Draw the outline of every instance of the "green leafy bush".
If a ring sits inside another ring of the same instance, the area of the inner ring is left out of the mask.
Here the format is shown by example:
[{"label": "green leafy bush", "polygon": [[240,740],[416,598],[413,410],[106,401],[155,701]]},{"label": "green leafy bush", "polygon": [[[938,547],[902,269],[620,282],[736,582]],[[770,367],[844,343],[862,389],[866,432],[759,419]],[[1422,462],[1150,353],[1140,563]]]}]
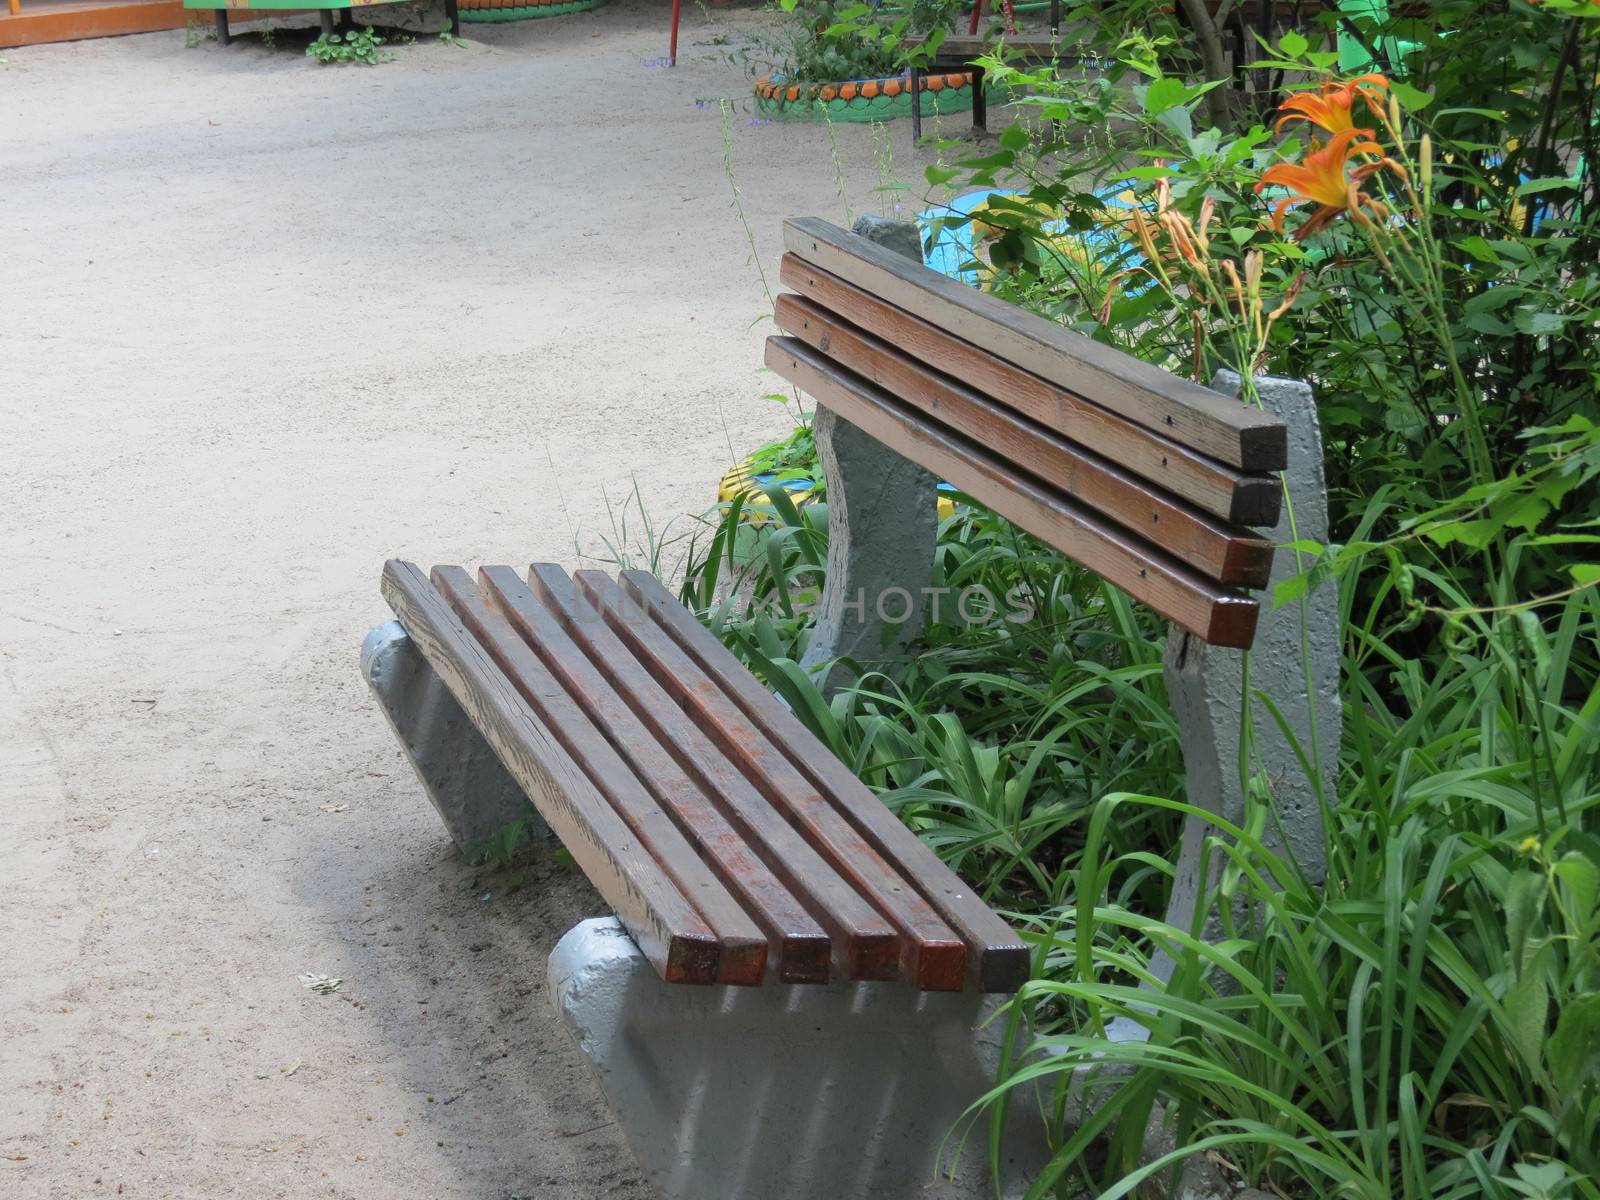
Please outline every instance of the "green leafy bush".
[{"label": "green leafy bush", "polygon": [[908,6],[876,7],[857,2],[842,3],[835,0],[779,0],[779,7],[787,16],[778,46],[780,62],[775,65],[784,78],[804,82],[828,82],[883,77],[901,72],[912,55],[937,48],[957,11],[957,0],[915,0]]},{"label": "green leafy bush", "polygon": [[377,34],[369,25],[366,29],[321,35],[307,47],[306,54],[324,65],[357,63],[372,65],[391,60],[394,55],[379,52],[387,40]]}]

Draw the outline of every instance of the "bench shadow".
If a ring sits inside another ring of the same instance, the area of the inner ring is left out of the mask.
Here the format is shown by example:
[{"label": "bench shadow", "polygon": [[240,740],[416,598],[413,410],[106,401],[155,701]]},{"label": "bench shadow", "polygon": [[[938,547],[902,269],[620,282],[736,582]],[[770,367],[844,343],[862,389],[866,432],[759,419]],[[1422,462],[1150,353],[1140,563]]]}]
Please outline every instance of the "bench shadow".
[{"label": "bench shadow", "polygon": [[[581,1055],[555,1013],[545,983],[548,954],[564,933],[580,920],[609,912],[605,904],[552,840],[524,847],[505,865],[473,866],[462,859],[436,820],[420,786],[401,763],[395,774],[376,781],[371,803],[356,806],[347,840],[301,837],[292,884],[306,907],[323,913],[329,930],[322,959],[329,972],[349,981],[340,994],[357,1006],[375,1038],[387,1051],[388,1086],[422,1099],[412,1133],[435,1151],[438,1176],[456,1180],[451,1195],[487,1200],[612,1197],[646,1200],[651,1195]],[[349,793],[349,784],[329,781],[329,794]]]}]

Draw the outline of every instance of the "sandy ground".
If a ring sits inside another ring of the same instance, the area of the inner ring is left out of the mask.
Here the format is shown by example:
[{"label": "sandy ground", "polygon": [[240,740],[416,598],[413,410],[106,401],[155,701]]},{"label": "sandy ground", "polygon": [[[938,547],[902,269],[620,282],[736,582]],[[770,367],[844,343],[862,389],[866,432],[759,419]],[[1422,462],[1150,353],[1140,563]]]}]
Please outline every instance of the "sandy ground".
[{"label": "sandy ground", "polygon": [[[470,29],[466,49],[424,39],[381,68],[318,68],[295,42],[185,48],[183,32],[0,52],[0,979],[0,1197],[644,1197],[645,1188],[543,990],[545,954],[572,922],[605,909],[581,877],[549,862],[479,873],[457,859],[356,673],[361,635],[388,615],[376,589],[381,561],[575,561],[575,542],[593,551],[633,484],[657,518],[703,509],[731,455],[786,428],[758,366],[763,289],[725,180],[719,95],[732,98],[731,152],[761,263],[773,284],[783,215],[844,216],[823,128],[752,124],[740,42],[765,21],[755,12],[690,13],[682,65],[663,71],[667,8],[624,1],[594,14]],[[868,129],[838,128],[844,175],[857,208],[880,208]],[[901,173],[919,177],[905,121],[893,133]],[[301,987],[302,971],[343,978],[331,997]]]}]

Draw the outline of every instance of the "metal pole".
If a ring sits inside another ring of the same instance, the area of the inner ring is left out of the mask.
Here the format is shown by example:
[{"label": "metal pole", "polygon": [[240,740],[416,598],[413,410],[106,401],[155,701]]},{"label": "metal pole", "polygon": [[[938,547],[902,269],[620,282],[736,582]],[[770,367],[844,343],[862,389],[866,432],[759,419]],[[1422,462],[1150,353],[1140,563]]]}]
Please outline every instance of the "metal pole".
[{"label": "metal pole", "polygon": [[912,111],[912,128],[914,145],[920,144],[921,136],[921,119],[922,115],[921,106],[920,73],[917,67],[908,67],[908,81],[911,93]]},{"label": "metal pole", "polygon": [[671,28],[669,54],[669,66],[675,67],[676,63],[680,15],[681,0],[673,0],[671,22]]}]

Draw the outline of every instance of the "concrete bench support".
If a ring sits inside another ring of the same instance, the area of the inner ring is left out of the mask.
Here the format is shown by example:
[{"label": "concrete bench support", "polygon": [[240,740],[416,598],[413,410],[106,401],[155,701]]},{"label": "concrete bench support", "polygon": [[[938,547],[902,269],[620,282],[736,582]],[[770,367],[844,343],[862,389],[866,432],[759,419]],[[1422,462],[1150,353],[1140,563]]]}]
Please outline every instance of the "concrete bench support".
[{"label": "concrete bench support", "polygon": [[[851,659],[868,670],[906,655],[925,630],[938,527],[936,475],[884,445],[820,404],[814,416],[814,433],[829,503],[829,536],[826,580],[817,616],[801,665],[814,670],[841,659]],[[852,231],[919,263],[923,261],[918,226],[864,214],[855,223]],[[839,688],[854,678],[841,667],[828,665],[827,685]]]},{"label": "concrete bench support", "polygon": [[[816,1200],[871,1196],[876,1200],[947,1200],[994,1195],[986,1180],[987,1128],[980,1123],[960,1157],[954,1180],[935,1180],[936,1166],[948,1167],[953,1138],[941,1160],[940,1147],[967,1107],[993,1084],[1004,1028],[1001,1021],[984,1024],[1006,999],[975,993],[925,993],[897,984],[767,985],[756,989],[665,985],[614,918],[585,920],[568,932],[550,955],[548,976],[553,1003],[588,1060],[638,1162],[663,1200],[753,1197]],[[1019,1119],[1007,1142],[1012,1177],[1005,1194],[1020,1196],[1045,1159],[1036,1116],[1031,1127]]]},{"label": "concrete bench support", "polygon": [[[1170,701],[1179,726],[1189,801],[1236,825],[1244,822],[1246,793],[1240,753],[1247,726],[1240,698],[1250,689],[1249,730],[1253,748],[1250,771],[1264,776],[1275,805],[1264,836],[1269,846],[1291,857],[1310,878],[1320,882],[1325,872],[1323,802],[1333,803],[1342,725],[1337,590],[1329,580],[1297,601],[1275,608],[1267,591],[1246,677],[1244,652],[1206,645],[1174,625],[1169,636],[1163,670]],[[1297,540],[1328,541],[1328,515],[1320,425],[1312,389],[1301,381],[1264,377],[1256,382],[1264,407],[1287,421],[1289,433],[1286,504],[1271,539],[1278,545],[1271,581],[1273,587],[1305,569],[1288,545]],[[1198,816],[1186,819],[1166,921],[1189,929],[1196,904],[1212,883],[1203,876],[1202,849],[1216,828]],[[1235,372],[1223,371],[1211,383],[1212,389],[1237,396],[1240,382]],[[1294,743],[1320,770],[1320,786],[1307,776]],[[1294,737],[1289,741],[1261,697],[1271,698]],[[1221,856],[1213,855],[1210,870],[1213,875],[1222,867]]]},{"label": "concrete bench support", "polygon": [[530,836],[549,837],[548,827],[397,621],[389,621],[373,629],[362,643],[361,670],[445,826],[464,856],[475,861],[486,856],[508,829],[521,823]]}]

